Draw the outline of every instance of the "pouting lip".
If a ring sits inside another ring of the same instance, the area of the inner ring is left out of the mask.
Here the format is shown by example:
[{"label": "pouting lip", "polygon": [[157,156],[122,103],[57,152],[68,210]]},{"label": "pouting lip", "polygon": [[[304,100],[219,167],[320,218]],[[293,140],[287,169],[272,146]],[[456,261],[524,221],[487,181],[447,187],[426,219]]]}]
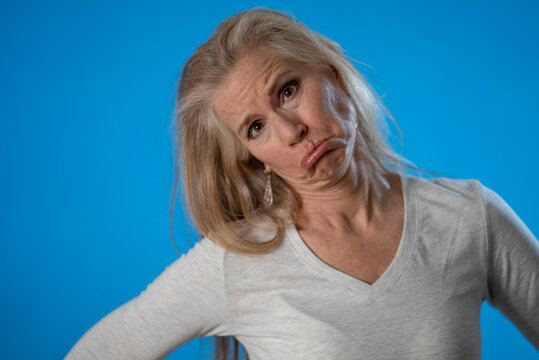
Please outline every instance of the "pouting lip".
[{"label": "pouting lip", "polygon": [[331,138],[327,138],[318,142],[310,149],[307,152],[304,156],[301,162],[301,167],[305,169],[310,168],[328,149]]}]

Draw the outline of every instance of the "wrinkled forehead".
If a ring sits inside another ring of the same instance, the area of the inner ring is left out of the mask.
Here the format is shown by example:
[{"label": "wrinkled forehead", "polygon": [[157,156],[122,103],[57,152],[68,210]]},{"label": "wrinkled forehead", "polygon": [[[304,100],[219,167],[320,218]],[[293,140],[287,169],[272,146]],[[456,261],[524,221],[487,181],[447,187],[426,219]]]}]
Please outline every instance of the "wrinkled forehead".
[{"label": "wrinkled forehead", "polygon": [[278,68],[286,65],[292,61],[282,56],[277,55],[267,50],[255,50],[241,57],[224,78],[223,83],[224,87],[228,83],[239,80],[241,81],[260,80],[263,82],[268,82],[271,76]]},{"label": "wrinkled forehead", "polygon": [[238,121],[244,121],[246,117],[254,115],[269,103],[267,99],[271,99],[277,88],[286,77],[292,73],[327,70],[330,66],[318,65],[275,54],[267,50],[258,50],[239,59],[229,73],[225,75],[213,94],[213,106],[215,115],[231,129],[236,130]]},{"label": "wrinkled forehead", "polygon": [[272,87],[279,75],[291,69],[293,66],[292,62],[284,58],[261,51],[259,51],[243,57],[238,61],[228,74],[225,75],[213,94],[213,105],[214,111],[217,117],[228,125],[235,119],[241,118],[261,101],[268,97],[272,92]]}]

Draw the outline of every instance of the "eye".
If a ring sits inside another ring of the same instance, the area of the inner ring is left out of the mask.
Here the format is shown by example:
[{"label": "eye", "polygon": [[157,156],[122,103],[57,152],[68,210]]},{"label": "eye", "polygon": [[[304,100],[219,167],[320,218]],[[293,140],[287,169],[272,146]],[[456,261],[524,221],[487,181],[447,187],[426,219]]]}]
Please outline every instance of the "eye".
[{"label": "eye", "polygon": [[298,89],[298,83],[296,80],[292,80],[287,83],[283,86],[279,92],[279,97],[282,102],[283,102],[293,97],[296,93]]},{"label": "eye", "polygon": [[247,138],[250,139],[255,139],[263,130],[265,126],[265,125],[262,121],[258,120],[257,120],[252,123],[248,129],[247,134]]}]

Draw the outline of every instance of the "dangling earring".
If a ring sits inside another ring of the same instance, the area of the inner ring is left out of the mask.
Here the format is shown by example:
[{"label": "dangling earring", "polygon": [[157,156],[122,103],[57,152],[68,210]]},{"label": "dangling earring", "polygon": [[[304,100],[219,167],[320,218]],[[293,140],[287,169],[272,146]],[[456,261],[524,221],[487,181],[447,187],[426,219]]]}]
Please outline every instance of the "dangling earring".
[{"label": "dangling earring", "polygon": [[264,195],[264,202],[265,202],[267,206],[271,206],[273,203],[273,197],[271,181],[271,172],[267,172],[265,169],[264,172],[267,176],[267,178]]}]

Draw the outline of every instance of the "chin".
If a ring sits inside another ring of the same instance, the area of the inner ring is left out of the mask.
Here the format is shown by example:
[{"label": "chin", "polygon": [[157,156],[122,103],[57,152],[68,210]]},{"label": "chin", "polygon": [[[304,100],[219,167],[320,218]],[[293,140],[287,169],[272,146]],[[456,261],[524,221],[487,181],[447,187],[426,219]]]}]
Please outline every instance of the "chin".
[{"label": "chin", "polygon": [[344,155],[339,156],[331,157],[324,157],[319,160],[315,166],[315,176],[321,179],[330,180],[337,180],[347,171],[344,167],[345,161]]}]

